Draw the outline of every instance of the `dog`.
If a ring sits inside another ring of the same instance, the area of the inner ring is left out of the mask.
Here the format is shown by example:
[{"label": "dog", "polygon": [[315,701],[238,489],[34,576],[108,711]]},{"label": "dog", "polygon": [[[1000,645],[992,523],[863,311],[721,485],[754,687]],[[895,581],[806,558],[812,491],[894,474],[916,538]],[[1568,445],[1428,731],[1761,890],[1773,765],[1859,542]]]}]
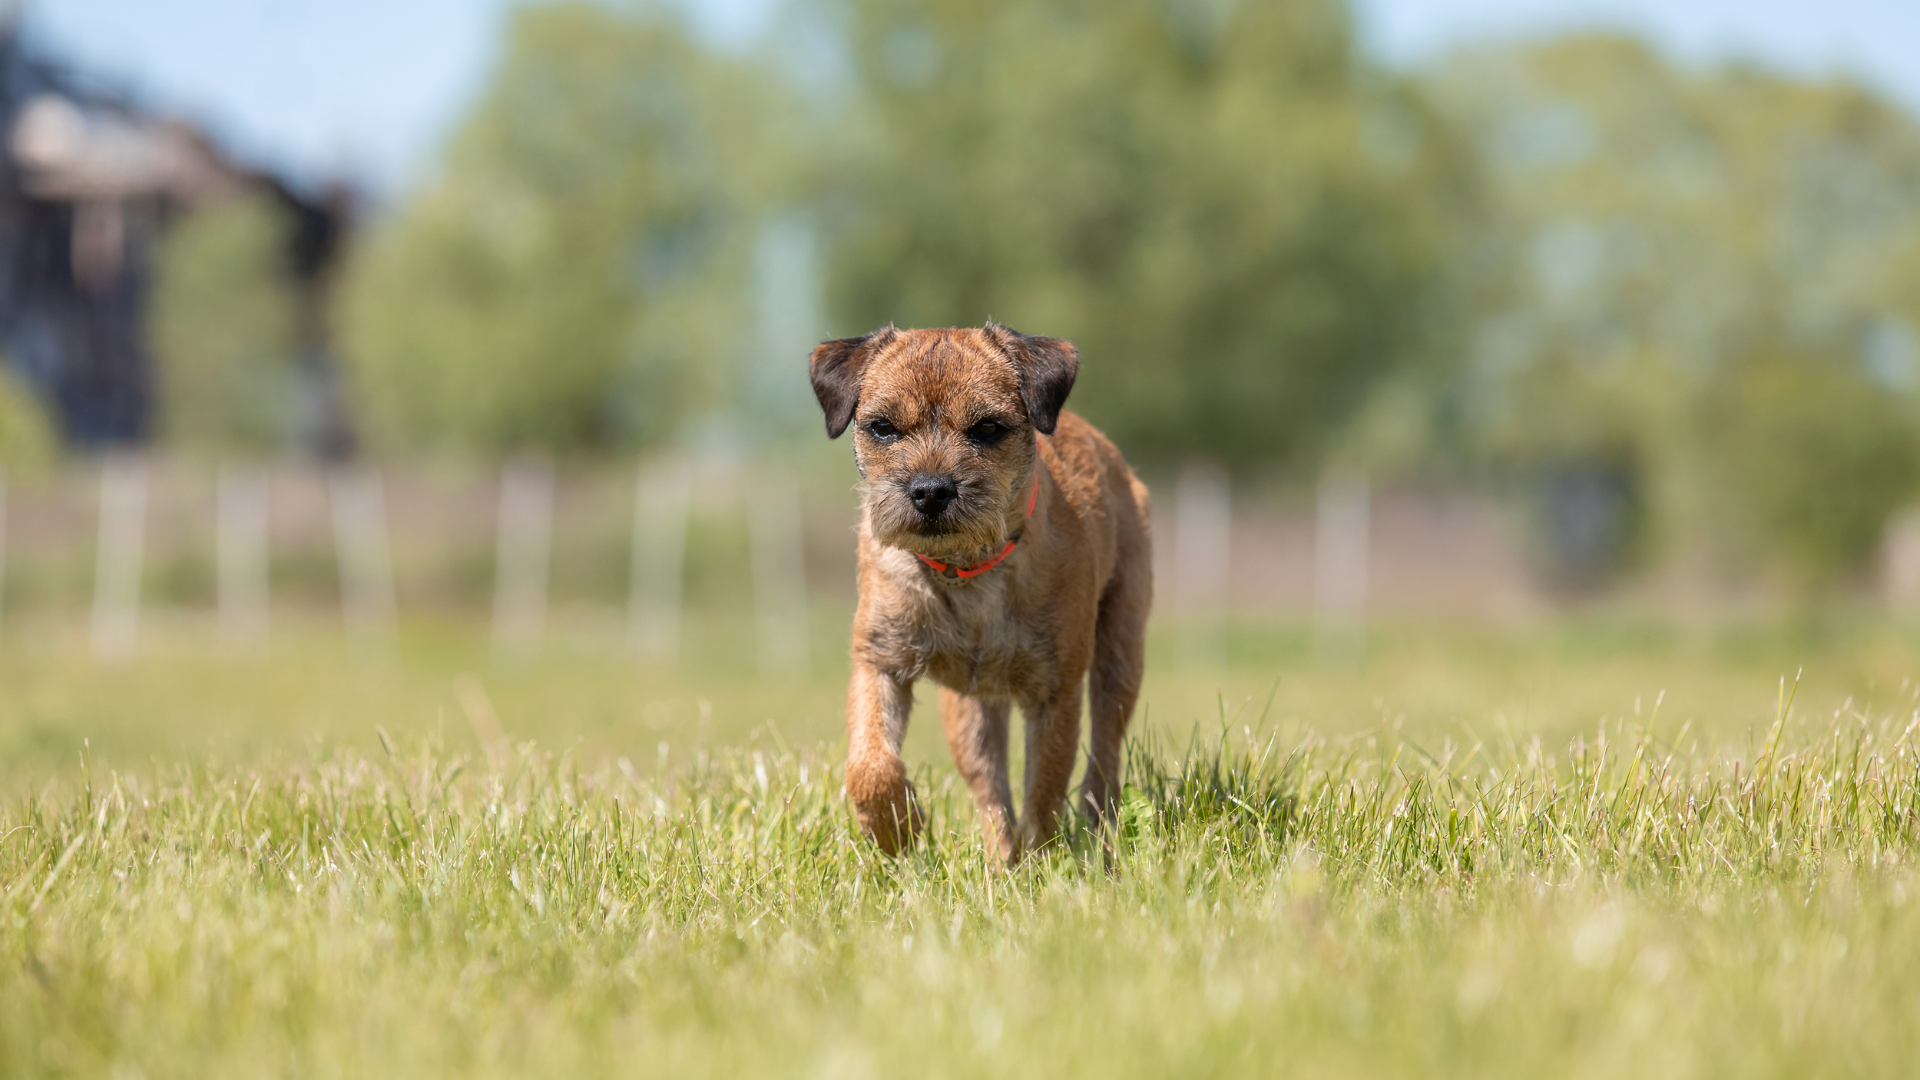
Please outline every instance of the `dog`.
[{"label": "dog", "polygon": [[[981,816],[988,846],[1009,865],[1055,837],[1075,765],[1085,682],[1091,703],[1089,759],[1081,791],[1085,811],[1097,824],[1106,820],[1117,796],[1124,736],[1140,691],[1152,581],[1148,491],[1109,440],[1064,406],[1078,373],[1078,350],[1067,340],[1025,335],[989,322],[984,328],[900,330],[890,326],[864,336],[823,342],[810,353],[810,376],[831,439],[854,430],[854,457],[865,488],[858,536],[859,596],[852,632],[845,787],[863,831],[890,855],[912,844],[926,817],[900,754],[918,678],[937,682],[945,737]],[[1014,702],[1024,715],[1026,756],[1022,813],[1016,818],[1008,772],[1008,723]]]}]

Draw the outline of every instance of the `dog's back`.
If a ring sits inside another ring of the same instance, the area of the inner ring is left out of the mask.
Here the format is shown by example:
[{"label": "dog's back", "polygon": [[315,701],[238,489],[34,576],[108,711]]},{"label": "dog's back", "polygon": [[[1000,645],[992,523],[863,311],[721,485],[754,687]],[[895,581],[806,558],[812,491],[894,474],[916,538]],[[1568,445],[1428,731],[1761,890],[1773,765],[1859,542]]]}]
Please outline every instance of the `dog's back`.
[{"label": "dog's back", "polygon": [[1104,590],[1123,564],[1131,569],[1133,560],[1145,557],[1146,589],[1151,592],[1150,513],[1148,489],[1133,473],[1118,449],[1094,426],[1076,414],[1063,409],[1053,436],[1037,439],[1041,460],[1059,485],[1063,497],[1075,517],[1085,522],[1087,551],[1099,555],[1098,581]]}]

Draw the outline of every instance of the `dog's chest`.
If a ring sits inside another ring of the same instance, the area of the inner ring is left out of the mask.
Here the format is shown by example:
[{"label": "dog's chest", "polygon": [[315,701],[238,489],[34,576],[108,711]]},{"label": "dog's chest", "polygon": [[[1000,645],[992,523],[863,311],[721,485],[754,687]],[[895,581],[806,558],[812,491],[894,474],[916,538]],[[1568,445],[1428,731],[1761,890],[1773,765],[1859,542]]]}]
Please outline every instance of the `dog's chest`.
[{"label": "dog's chest", "polygon": [[1045,687],[1052,664],[1051,644],[1021,613],[1005,582],[980,582],[956,587],[940,583],[909,601],[914,609],[904,624],[912,628],[903,642],[910,654],[908,666],[958,692],[987,697],[1021,697]]}]

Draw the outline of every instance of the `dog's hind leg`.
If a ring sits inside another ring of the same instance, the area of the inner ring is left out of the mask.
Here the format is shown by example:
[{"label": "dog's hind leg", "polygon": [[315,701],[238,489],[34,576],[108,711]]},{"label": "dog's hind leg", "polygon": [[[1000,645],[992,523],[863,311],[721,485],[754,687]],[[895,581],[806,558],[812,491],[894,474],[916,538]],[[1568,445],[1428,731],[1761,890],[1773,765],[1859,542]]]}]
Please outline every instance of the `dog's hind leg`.
[{"label": "dog's hind leg", "polygon": [[1141,689],[1144,661],[1145,627],[1151,599],[1152,584],[1151,555],[1143,527],[1133,537],[1123,537],[1118,567],[1100,603],[1096,626],[1093,658],[1089,671],[1090,725],[1088,765],[1083,779],[1082,798],[1086,813],[1098,824],[1105,824],[1122,781],[1122,754],[1124,738]]},{"label": "dog's hind leg", "polygon": [[957,769],[969,787],[982,820],[987,846],[1009,862],[1013,859],[1015,821],[1008,772],[1008,726],[1011,703],[1005,700],[987,701],[943,687],[940,692],[940,706],[945,734]]}]

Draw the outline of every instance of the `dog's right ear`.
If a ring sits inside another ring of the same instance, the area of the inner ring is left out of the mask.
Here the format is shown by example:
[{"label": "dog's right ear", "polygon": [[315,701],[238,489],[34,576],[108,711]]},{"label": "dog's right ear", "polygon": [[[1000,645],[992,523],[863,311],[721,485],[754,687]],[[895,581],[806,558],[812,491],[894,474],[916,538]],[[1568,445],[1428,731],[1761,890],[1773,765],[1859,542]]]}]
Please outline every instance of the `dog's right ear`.
[{"label": "dog's right ear", "polygon": [[863,336],[822,342],[812,350],[810,361],[811,384],[824,413],[827,432],[830,438],[838,438],[851,422],[858,401],[860,385],[868,364],[879,348],[893,337],[896,330],[891,325]]}]

